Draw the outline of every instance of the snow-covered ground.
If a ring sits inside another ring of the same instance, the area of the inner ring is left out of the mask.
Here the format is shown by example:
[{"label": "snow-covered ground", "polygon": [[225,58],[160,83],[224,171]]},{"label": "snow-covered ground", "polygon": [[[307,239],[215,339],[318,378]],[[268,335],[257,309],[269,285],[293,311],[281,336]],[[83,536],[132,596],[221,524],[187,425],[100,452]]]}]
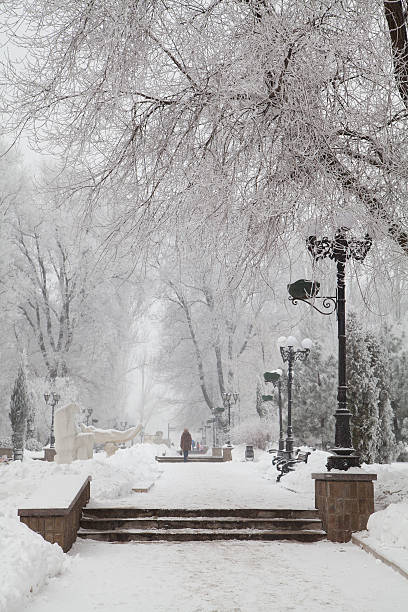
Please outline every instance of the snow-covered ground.
[{"label": "snow-covered ground", "polygon": [[336,612],[404,612],[408,599],[408,581],[352,544],[338,545],[323,541],[313,544],[289,542],[242,542],[144,543],[114,544],[78,540],[71,552],[72,564],[62,576],[51,580],[50,584],[18,612],[137,612]]},{"label": "snow-covered ground", "polygon": [[56,576],[67,569],[71,561],[70,556],[64,554],[57,544],[52,545],[20,522],[17,513],[17,508],[30,505],[29,500],[35,498],[39,488],[43,489],[49,483],[49,497],[44,500],[44,504],[51,504],[54,495],[53,484],[60,476],[92,476],[91,492],[93,502],[106,501],[131,494],[132,488],[153,482],[161,475],[161,471],[155,459],[155,455],[163,453],[167,447],[145,444],[118,451],[113,457],[108,458],[104,452],[95,454],[93,460],[83,461],[76,461],[69,465],[61,465],[32,459],[37,454],[26,452],[23,463],[18,461],[0,465],[0,612],[20,612],[24,600],[41,589],[51,577]]},{"label": "snow-covered ground", "polygon": [[[50,482],[50,499],[53,480],[66,476],[92,476],[90,505],[130,505],[144,507],[279,507],[314,508],[314,483],[311,472],[325,471],[326,453],[316,451],[310,456],[308,464],[299,464],[295,472],[285,476],[278,485],[270,454],[258,451],[254,462],[243,462],[244,446],[234,449],[232,463],[157,464],[153,457],[163,454],[164,448],[146,444],[119,451],[111,458],[100,452],[91,460],[62,465],[37,461],[27,456],[24,461],[0,466],[0,612],[46,612],[57,609],[61,612],[76,609],[82,612],[106,609],[168,611],[183,608],[186,601],[190,610],[314,610],[369,610],[375,611],[402,610],[408,597],[408,581],[352,544],[343,545],[321,542],[312,545],[280,542],[218,542],[129,544],[121,545],[79,540],[67,556],[57,545],[51,545],[18,521],[17,508],[26,505],[41,485]],[[377,511],[369,520],[369,531],[364,534],[365,541],[408,570],[408,464],[362,466],[379,474],[375,486]],[[156,483],[149,493],[133,493],[131,488]],[[70,598],[64,598],[69,588]]]}]

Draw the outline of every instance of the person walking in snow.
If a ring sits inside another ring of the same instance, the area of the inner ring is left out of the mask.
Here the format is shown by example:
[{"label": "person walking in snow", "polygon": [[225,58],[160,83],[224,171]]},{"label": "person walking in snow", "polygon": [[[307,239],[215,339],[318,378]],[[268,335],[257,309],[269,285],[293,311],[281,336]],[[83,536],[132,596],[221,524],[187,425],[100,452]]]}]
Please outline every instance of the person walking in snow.
[{"label": "person walking in snow", "polygon": [[180,446],[183,452],[184,458],[184,462],[186,462],[188,457],[188,453],[191,449],[192,441],[192,437],[190,433],[187,428],[185,428],[181,436],[180,442]]}]

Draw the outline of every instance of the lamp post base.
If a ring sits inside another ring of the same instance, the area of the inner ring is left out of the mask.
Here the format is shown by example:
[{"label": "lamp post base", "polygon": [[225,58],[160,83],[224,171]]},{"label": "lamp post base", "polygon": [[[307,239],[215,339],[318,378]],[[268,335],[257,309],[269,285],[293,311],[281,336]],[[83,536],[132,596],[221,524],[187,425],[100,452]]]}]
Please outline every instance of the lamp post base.
[{"label": "lamp post base", "polygon": [[[355,467],[361,467],[361,461],[359,456],[354,454],[338,453],[337,449],[331,449],[334,454],[328,457],[326,467],[328,471],[334,469],[346,471],[350,468]],[[354,449],[350,449],[352,453]]]}]

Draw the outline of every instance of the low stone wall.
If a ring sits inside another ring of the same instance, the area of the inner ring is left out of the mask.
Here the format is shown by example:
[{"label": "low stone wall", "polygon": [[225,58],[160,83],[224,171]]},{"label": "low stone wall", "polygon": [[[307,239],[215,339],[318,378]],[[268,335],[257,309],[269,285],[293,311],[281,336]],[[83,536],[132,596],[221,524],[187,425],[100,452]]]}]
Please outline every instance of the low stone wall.
[{"label": "low stone wall", "polygon": [[75,497],[67,508],[47,508],[19,509],[18,513],[21,522],[25,523],[29,528],[38,533],[46,540],[52,543],[58,543],[62,548],[64,552],[70,550],[77,537],[83,507],[88,503],[90,496],[90,476],[85,481]]},{"label": "low stone wall", "polygon": [[328,539],[334,542],[347,542],[351,540],[352,533],[366,529],[369,516],[374,512],[374,491],[373,480],[377,479],[377,474],[361,473],[334,473],[329,472],[325,473],[312,474],[312,478],[315,479],[315,504],[323,524],[323,528],[327,533]]}]

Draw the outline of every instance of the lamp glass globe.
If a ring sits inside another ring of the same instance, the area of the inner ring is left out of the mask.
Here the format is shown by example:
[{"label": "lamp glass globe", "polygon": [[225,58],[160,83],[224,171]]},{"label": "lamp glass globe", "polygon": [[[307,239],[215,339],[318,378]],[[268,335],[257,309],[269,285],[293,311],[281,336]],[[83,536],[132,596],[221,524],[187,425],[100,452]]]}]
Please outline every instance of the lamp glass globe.
[{"label": "lamp glass globe", "polygon": [[302,342],[302,346],[304,349],[308,349],[310,350],[312,348],[313,344],[312,340],[308,338],[304,338]]}]

